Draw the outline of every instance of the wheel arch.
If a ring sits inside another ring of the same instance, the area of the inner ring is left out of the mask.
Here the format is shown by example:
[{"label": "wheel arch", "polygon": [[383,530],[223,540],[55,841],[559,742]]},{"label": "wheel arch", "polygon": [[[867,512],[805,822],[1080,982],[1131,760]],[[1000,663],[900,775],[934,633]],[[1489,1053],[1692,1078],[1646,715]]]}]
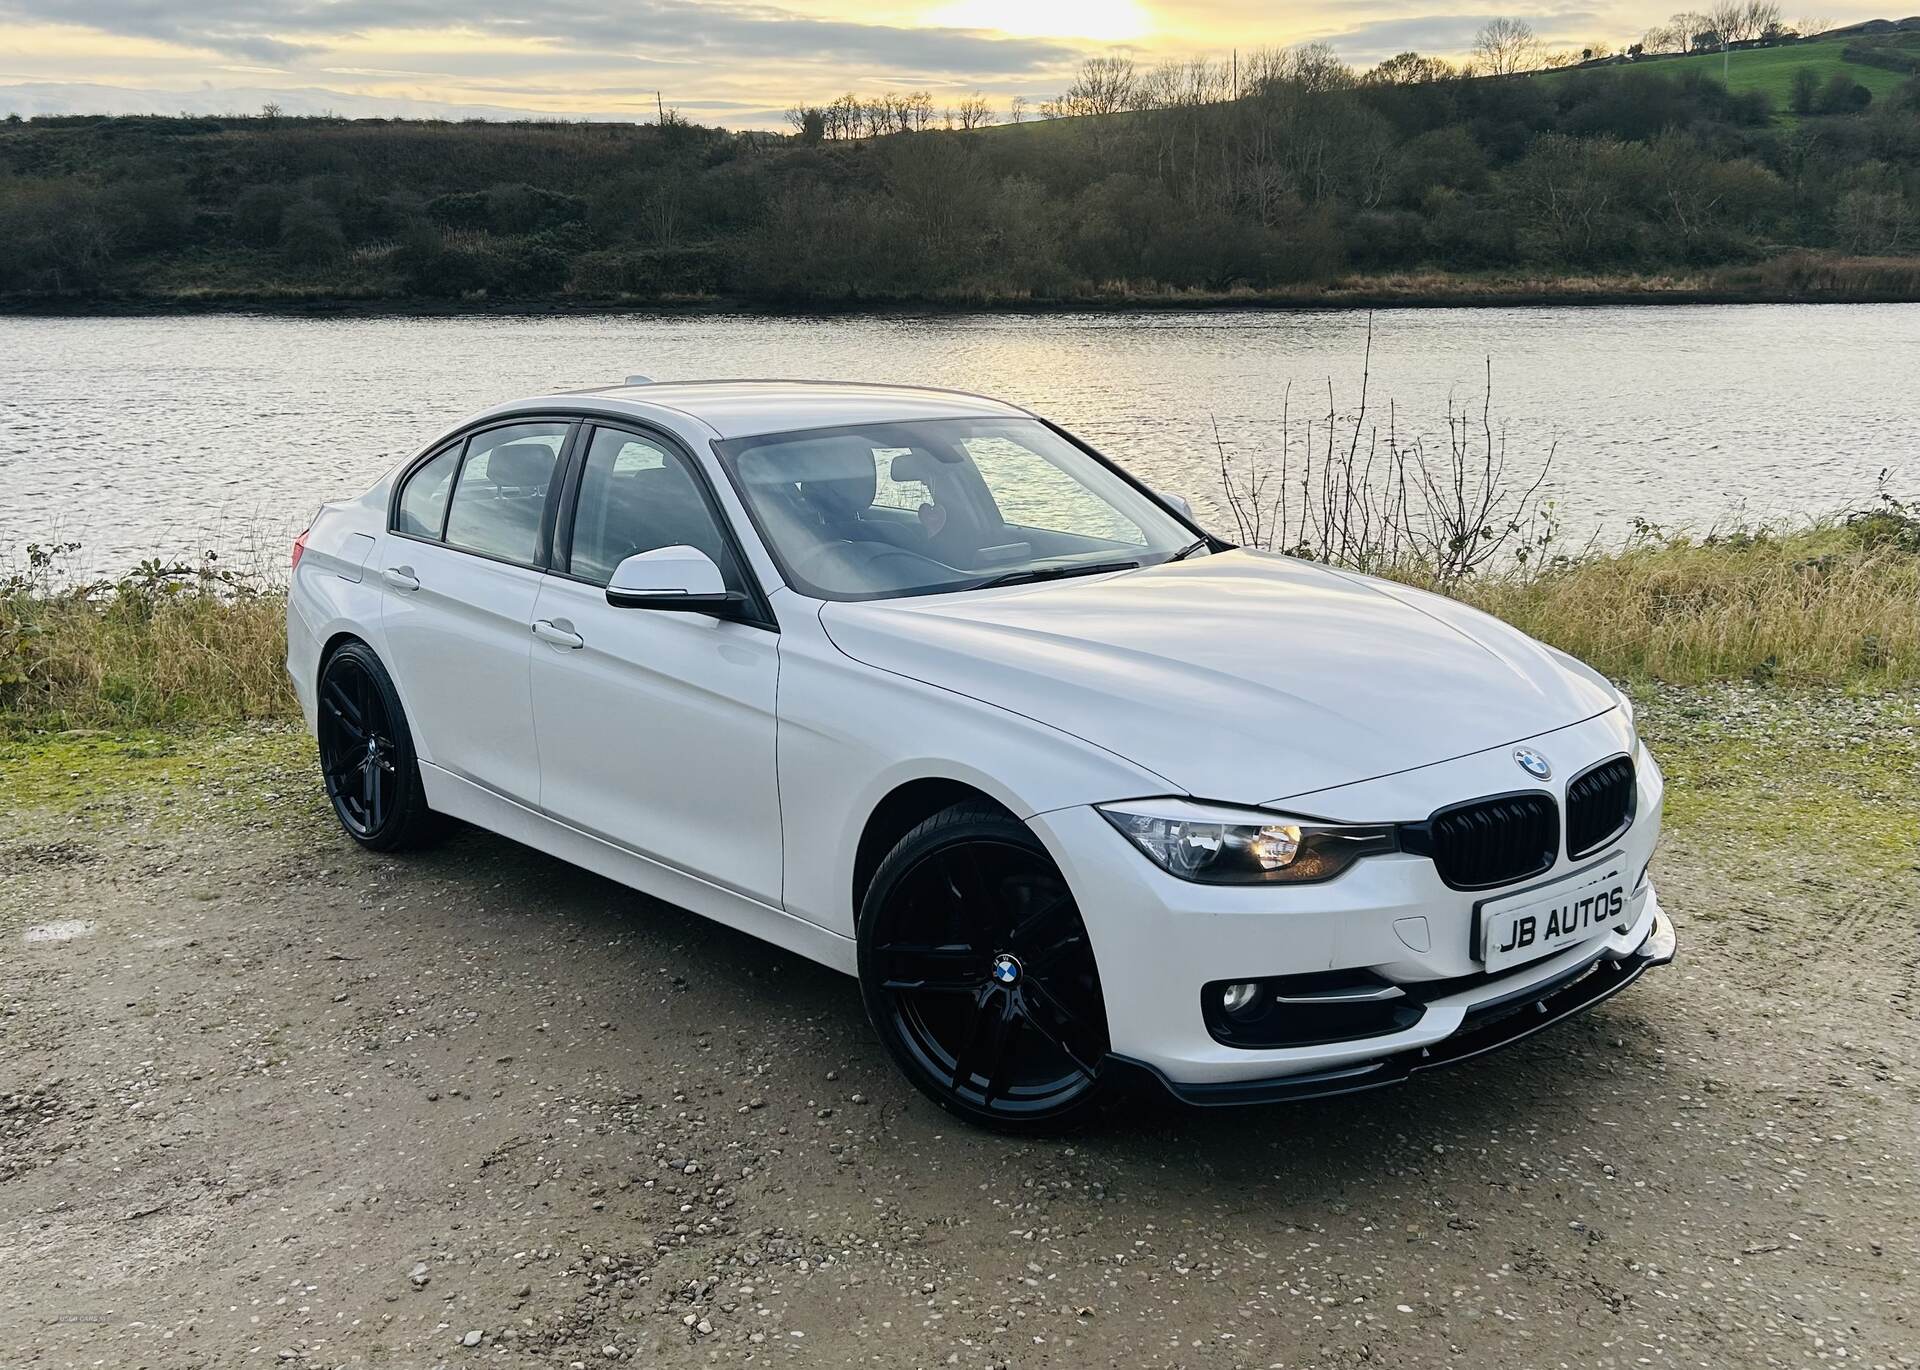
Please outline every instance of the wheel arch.
[{"label": "wheel arch", "polygon": [[856,925],[867,893],[881,863],[905,835],[929,817],[961,803],[976,802],[994,807],[1018,822],[1020,817],[1000,799],[970,783],[948,776],[926,775],[899,784],[885,794],[868,815],[856,847],[850,890],[852,915]]},{"label": "wheel arch", "polygon": [[332,657],[343,647],[349,643],[357,642],[378,653],[370,642],[358,632],[350,630],[339,630],[330,635],[324,642],[319,653],[315,670],[316,682],[324,673]]}]

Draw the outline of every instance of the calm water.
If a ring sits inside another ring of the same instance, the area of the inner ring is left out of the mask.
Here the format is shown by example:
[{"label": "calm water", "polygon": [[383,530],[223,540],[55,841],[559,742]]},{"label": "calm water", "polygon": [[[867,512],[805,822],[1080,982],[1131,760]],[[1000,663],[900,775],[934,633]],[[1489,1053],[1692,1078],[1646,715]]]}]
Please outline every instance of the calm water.
[{"label": "calm water", "polygon": [[[23,543],[55,535],[85,544],[84,562],[102,570],[205,546],[238,552],[256,537],[274,550],[324,499],[357,492],[441,426],[496,400],[543,389],[606,383],[638,371],[660,378],[793,376],[914,382],[976,390],[1026,403],[1072,428],[1158,486],[1187,494],[1220,527],[1213,426],[1242,451],[1276,443],[1283,391],[1292,382],[1295,412],[1325,410],[1328,380],[1343,410],[1357,402],[1367,320],[1358,314],[1260,312],[792,320],[726,316],[306,320],[246,315],[123,319],[0,319],[0,566],[19,560]],[[1386,311],[1375,314],[1371,395],[1382,421],[1390,398],[1400,430],[1442,434],[1448,399],[1477,402],[1492,357],[1495,416],[1506,424],[1513,463],[1527,468],[1556,446],[1552,487],[1571,532],[1622,528],[1634,515],[1665,523],[1810,513],[1865,501],[1887,466],[1900,490],[1920,491],[1920,305]]]}]

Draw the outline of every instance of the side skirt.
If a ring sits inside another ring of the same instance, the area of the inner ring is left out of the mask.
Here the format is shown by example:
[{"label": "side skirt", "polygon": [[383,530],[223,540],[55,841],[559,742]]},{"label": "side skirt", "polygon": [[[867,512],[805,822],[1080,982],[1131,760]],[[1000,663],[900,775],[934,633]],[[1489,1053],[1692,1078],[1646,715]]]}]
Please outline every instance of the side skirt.
[{"label": "side skirt", "polygon": [[717,886],[568,825],[422,760],[419,766],[432,808],[768,942],[849,975],[857,974],[856,942],[789,913]]}]

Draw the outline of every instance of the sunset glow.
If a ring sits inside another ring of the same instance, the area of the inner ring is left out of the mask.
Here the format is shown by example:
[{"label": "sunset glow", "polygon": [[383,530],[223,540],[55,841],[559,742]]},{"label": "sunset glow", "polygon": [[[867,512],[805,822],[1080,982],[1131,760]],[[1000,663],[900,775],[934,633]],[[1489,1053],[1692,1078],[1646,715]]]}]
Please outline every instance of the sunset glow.
[{"label": "sunset glow", "polygon": [[[1402,0],[1311,0],[1283,7],[1252,0],[627,0],[573,0],[567,6],[529,9],[517,0],[410,0],[406,6],[297,0],[266,7],[228,0],[102,0],[77,8],[68,0],[0,0],[0,114],[249,113],[271,103],[289,115],[637,119],[664,105],[699,123],[742,129],[784,127],[789,106],[830,101],[844,92],[928,91],[938,107],[975,91],[1000,113],[1019,100],[1030,110],[1063,93],[1086,58],[1116,52],[1141,64],[1310,42],[1328,42],[1343,60],[1362,68],[1408,50],[1457,60],[1492,12],[1526,18],[1547,48],[1624,47],[1673,8],[1662,0],[1602,0],[1573,9],[1414,8]],[[1835,23],[1872,16],[1842,11]]]},{"label": "sunset glow", "polygon": [[1129,0],[962,0],[934,8],[924,19],[929,26],[993,31],[1021,37],[1070,37],[1115,42],[1139,40],[1153,31],[1153,19],[1144,7]]}]

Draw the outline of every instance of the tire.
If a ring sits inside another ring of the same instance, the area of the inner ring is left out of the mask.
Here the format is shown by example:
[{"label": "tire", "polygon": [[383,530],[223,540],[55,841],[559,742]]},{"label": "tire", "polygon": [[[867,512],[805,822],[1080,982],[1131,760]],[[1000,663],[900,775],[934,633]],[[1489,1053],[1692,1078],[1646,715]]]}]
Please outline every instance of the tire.
[{"label": "tire", "polygon": [[440,825],[428,806],[408,725],[392,680],[372,649],[363,642],[345,643],[327,659],[320,676],[318,742],[326,793],[344,832],[363,848],[391,853],[424,845],[439,835]]},{"label": "tire", "polygon": [[1063,1132],[1088,1120],[1111,1091],[1102,1065],[1108,1044],[1106,1015],[1094,955],[1081,915],[1063,878],[1031,830],[994,805],[968,803],[942,811],[912,829],[882,861],[863,902],[857,940],[859,976],[869,1020],[910,1082],[945,1109],[973,1123],[1011,1133]]}]

